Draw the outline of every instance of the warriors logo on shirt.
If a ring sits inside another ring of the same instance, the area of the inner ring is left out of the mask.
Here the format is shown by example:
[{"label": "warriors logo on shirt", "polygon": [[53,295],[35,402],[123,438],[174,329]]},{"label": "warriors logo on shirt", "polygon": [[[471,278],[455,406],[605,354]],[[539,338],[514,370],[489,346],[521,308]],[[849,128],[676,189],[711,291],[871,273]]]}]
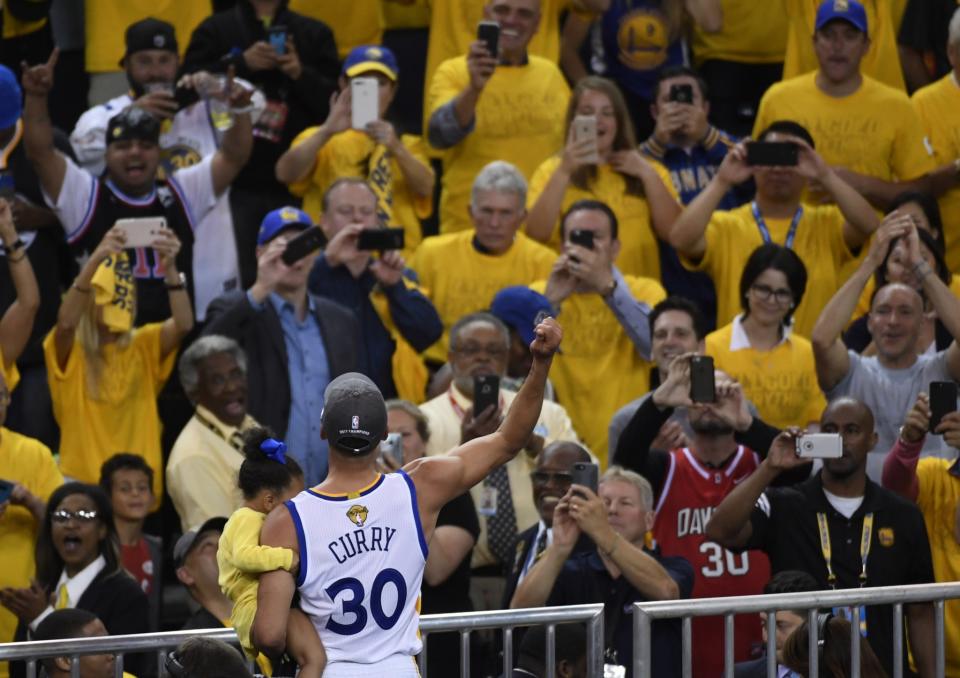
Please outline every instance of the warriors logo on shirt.
[{"label": "warriors logo on shirt", "polygon": [[186,168],[199,163],[202,159],[201,155],[193,148],[184,144],[179,144],[162,149],[161,158],[161,163],[158,169],[158,179],[162,180],[177,170]]},{"label": "warriors logo on shirt", "polygon": [[630,13],[622,19],[617,34],[617,41],[619,48],[619,59],[627,67],[638,70],[645,70],[657,67],[666,60],[669,43],[665,18],[659,11],[645,8]]},{"label": "warriors logo on shirt", "polygon": [[349,520],[359,527],[363,527],[367,520],[368,516],[368,511],[367,507],[360,505],[352,505],[348,510],[346,514]]}]

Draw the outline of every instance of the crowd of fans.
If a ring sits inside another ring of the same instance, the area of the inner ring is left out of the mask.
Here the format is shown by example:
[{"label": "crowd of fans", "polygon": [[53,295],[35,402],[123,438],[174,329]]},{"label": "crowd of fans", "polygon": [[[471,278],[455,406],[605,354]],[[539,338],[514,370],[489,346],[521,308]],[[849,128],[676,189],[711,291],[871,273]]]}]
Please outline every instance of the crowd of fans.
[{"label": "crowd of fans", "polygon": [[[605,663],[632,669],[630,602],[926,583],[960,578],[960,344],[960,11],[955,0],[383,0],[250,0],[162,3],[147,17],[137,3],[8,0],[0,4],[0,554],[0,642],[234,626],[245,652],[267,675],[320,675],[325,658],[307,621],[291,615],[286,660],[260,655],[251,635],[259,573],[298,567],[285,550],[258,547],[260,525],[274,506],[325,479],[329,452],[320,421],[326,385],[347,371],[367,374],[387,399],[389,434],[379,453],[383,473],[496,431],[530,368],[534,328],[543,313],[557,318],[564,334],[537,426],[524,451],[441,510],[425,567],[421,613],[605,602]],[[863,675],[893,675],[894,632],[910,643],[903,669],[924,677],[935,675],[933,607],[916,603],[896,625],[889,606],[868,606],[856,628],[843,608],[820,615],[821,673],[848,676],[850,633],[862,633]],[[806,612],[783,610],[776,617],[778,676],[807,675]],[[765,676],[766,615],[737,616],[737,676]],[[220,646],[194,643],[167,658],[170,675],[240,675]],[[694,676],[713,677],[723,672],[723,620],[698,617],[693,624]],[[654,676],[680,675],[680,626],[665,620],[653,625]],[[434,634],[428,640],[429,675],[459,675],[460,635]],[[582,635],[557,629],[557,675],[587,676]],[[543,675],[545,639],[537,630],[514,644],[517,675]],[[493,637],[473,633],[473,675],[497,675],[504,650]],[[946,605],[946,676],[960,676],[960,602]],[[811,463],[797,451],[814,431],[839,436],[842,455]],[[130,655],[123,668],[141,678],[157,675],[153,656]],[[81,676],[114,675],[112,656],[84,658]],[[712,398],[693,398],[704,356],[712,357]],[[69,675],[68,659],[45,660],[47,676]],[[476,32],[484,19],[499,26],[494,42]],[[593,463],[599,469],[596,487],[579,484]],[[372,95],[372,123],[355,124]],[[24,671],[0,662],[0,678]]]}]

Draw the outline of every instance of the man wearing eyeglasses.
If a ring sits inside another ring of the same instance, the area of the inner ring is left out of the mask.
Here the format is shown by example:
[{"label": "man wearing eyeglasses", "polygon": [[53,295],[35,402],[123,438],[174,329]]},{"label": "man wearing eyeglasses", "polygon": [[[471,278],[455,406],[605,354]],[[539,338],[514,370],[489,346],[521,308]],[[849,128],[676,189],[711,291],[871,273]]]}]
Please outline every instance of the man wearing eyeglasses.
[{"label": "man wearing eyeglasses", "polygon": [[[473,552],[472,563],[473,572],[472,595],[476,609],[497,609],[502,598],[504,570],[513,564],[517,533],[536,524],[541,516],[529,489],[530,474],[535,468],[535,459],[542,448],[558,440],[579,442],[566,411],[556,403],[545,401],[533,434],[525,450],[470,490],[480,518],[481,531]],[[500,388],[495,405],[491,404],[479,412],[474,412],[474,386],[476,377],[505,377],[510,341],[508,328],[491,313],[479,312],[462,317],[451,327],[448,359],[454,380],[447,391],[422,405],[421,409],[426,416],[431,434],[427,447],[427,456],[443,455],[462,444],[495,431],[514,401],[517,393]]]}]

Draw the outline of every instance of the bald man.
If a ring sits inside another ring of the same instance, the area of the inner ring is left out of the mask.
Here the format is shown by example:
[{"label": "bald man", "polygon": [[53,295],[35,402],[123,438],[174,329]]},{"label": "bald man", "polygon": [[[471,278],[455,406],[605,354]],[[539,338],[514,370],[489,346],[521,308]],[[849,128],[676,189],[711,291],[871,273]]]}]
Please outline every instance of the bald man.
[{"label": "bald man", "polygon": [[[820,419],[821,432],[839,434],[842,441],[842,456],[824,460],[823,469],[808,480],[790,487],[769,487],[775,478],[784,472],[811,462],[796,455],[796,430],[780,432],[759,468],[738,485],[716,508],[705,530],[709,539],[733,551],[761,549],[769,556],[773,574],[788,569],[808,571],[822,589],[894,586],[934,582],[929,543],[921,514],[916,506],[873,482],[866,474],[867,456],[876,443],[873,412],[862,402],[847,396],[830,401]],[[933,609],[929,604],[906,605],[910,643],[921,676],[934,676]],[[868,606],[861,628],[888,674],[893,675],[893,627],[891,606]],[[909,674],[904,656],[904,673]]]},{"label": "bald man", "polygon": [[[824,308],[811,334],[819,383],[829,400],[844,396],[854,397],[864,402],[877,418],[877,438],[867,462],[867,473],[873,481],[880,483],[884,458],[897,439],[899,430],[919,393],[928,391],[930,381],[960,381],[960,348],[957,343],[960,332],[960,302],[923,258],[915,227],[906,215],[899,217],[894,213],[885,220],[861,265]],[[906,241],[907,261],[902,265],[911,272],[915,287],[894,282],[879,289],[873,298],[867,324],[876,349],[876,355],[867,357],[845,348],[840,336],[853,314],[862,291],[897,239]],[[933,352],[918,346],[924,313],[933,310],[955,339],[945,351]],[[923,456],[953,456],[940,435],[929,435],[923,449]]]}]

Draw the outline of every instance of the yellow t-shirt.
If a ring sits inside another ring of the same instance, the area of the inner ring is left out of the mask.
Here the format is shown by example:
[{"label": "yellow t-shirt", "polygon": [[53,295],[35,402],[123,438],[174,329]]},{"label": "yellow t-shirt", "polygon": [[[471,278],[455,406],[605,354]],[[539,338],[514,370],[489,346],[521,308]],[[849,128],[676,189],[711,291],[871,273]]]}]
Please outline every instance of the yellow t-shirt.
[{"label": "yellow t-shirt", "polygon": [[[317,224],[322,215],[322,198],[327,189],[339,178],[348,177],[370,178],[374,173],[372,154],[377,145],[365,133],[350,129],[334,136],[318,151],[312,173],[305,180],[287,185],[293,195],[303,198],[303,208]],[[419,197],[409,189],[397,159],[391,159],[388,166],[391,178],[390,189],[392,196],[392,217],[388,225],[403,226],[405,234],[403,257],[409,258],[422,239],[420,219],[426,219],[432,213],[432,197]],[[404,134],[400,140],[415,158],[429,167],[422,137]],[[302,132],[294,139],[291,148],[301,144],[316,132],[319,127],[309,127]]]},{"label": "yellow t-shirt", "polygon": [[394,29],[423,28],[430,27],[431,11],[429,0],[412,0],[409,5],[387,0],[382,3],[382,10],[385,29],[390,30]]},{"label": "yellow t-shirt", "polygon": [[381,45],[383,30],[383,18],[381,10],[381,0],[351,0],[348,9],[344,4],[327,0],[290,0],[288,9],[321,21],[328,25],[333,31],[340,59],[344,59],[352,48],[363,45]]},{"label": "yellow t-shirt", "polygon": [[[854,258],[843,240],[844,219],[839,209],[833,206],[803,206],[803,215],[798,224],[793,249],[805,264],[807,271],[807,286],[802,300],[794,314],[794,333],[808,338],[822,309],[840,286],[839,277],[841,268]],[[739,287],[744,266],[754,250],[763,244],[762,236],[753,215],[751,203],[729,211],[715,211],[705,231],[706,251],[701,261],[695,264],[681,256],[682,263],[692,270],[705,271],[713,280],[716,288],[718,309],[717,322],[721,326],[731,322],[742,310]],[[774,243],[784,244],[792,219],[767,219],[765,221]]]},{"label": "yellow t-shirt", "polygon": [[706,336],[706,354],[714,357],[716,367],[730,375],[742,385],[745,394],[756,407],[763,420],[779,428],[794,426],[804,428],[811,422],[818,421],[827,403],[818,385],[811,343],[805,338],[792,334],[771,351],[758,351],[752,348],[730,349],[734,331],[733,322]]},{"label": "yellow t-shirt", "polygon": [[[619,226],[618,236],[621,243],[621,251],[615,263],[624,274],[660,279],[660,264],[657,240],[652,228],[649,205],[645,197],[626,194],[624,177],[607,164],[598,166],[597,179],[587,191],[569,184],[564,194],[561,209],[562,215],[574,202],[585,199],[594,199],[606,203],[616,214]],[[555,156],[547,159],[538,167],[530,181],[527,202],[528,210],[533,206],[561,162],[561,158]],[[654,161],[650,161],[670,194],[679,201],[678,195],[668,172],[662,165]],[[547,244],[559,251],[561,246],[559,219]]]},{"label": "yellow t-shirt", "polygon": [[[569,97],[569,89],[563,76],[554,64],[542,58],[531,56],[527,66],[499,66],[486,85],[476,107],[475,128],[465,139],[444,153],[440,215],[440,231],[446,233],[472,228],[467,209],[474,178],[484,166],[495,160],[505,160],[517,166],[528,180],[540,163],[563,146],[565,113]],[[470,81],[465,57],[458,57],[446,61],[438,68],[429,86],[428,109],[429,113],[452,100]]]},{"label": "yellow t-shirt", "polygon": [[419,274],[420,284],[433,303],[443,323],[444,333],[440,340],[424,352],[426,359],[442,363],[447,360],[448,336],[449,328],[464,315],[488,308],[495,294],[504,287],[515,285],[528,285],[549,275],[556,257],[554,252],[518,232],[511,248],[504,255],[492,256],[479,252],[472,242],[475,233],[471,230],[426,238],[416,252],[410,266]]},{"label": "yellow t-shirt", "polygon": [[47,22],[47,18],[45,17],[36,21],[22,21],[16,18],[10,11],[9,7],[0,5],[0,11],[2,11],[3,24],[2,25],[2,35],[0,35],[3,39],[9,39],[28,35],[42,28]]},{"label": "yellow t-shirt", "polygon": [[817,151],[829,164],[844,167],[859,173],[889,181],[914,179],[934,170],[935,164],[925,145],[921,123],[905,94],[865,76],[859,89],[848,97],[836,98],[823,93],[815,84],[815,71],[775,84],[763,95],[754,128],[754,137],[776,120],[793,120],[804,126],[814,138]]},{"label": "yellow t-shirt", "polygon": [[[0,478],[12,482],[21,484],[35,496],[46,501],[54,490],[64,482],[50,450],[40,442],[4,428],[0,428]],[[27,588],[35,572],[34,552],[36,540],[40,527],[29,510],[23,506],[10,504],[0,519],[0,544],[2,548],[4,566],[0,570],[0,587]],[[5,607],[0,606],[0,643],[12,642],[17,624],[17,617]],[[7,662],[0,662],[0,677],[6,678],[8,669]]]},{"label": "yellow t-shirt", "polygon": [[[608,463],[608,424],[618,409],[649,390],[649,379],[652,363],[642,358],[614,314],[600,295],[574,293],[562,303],[558,319],[564,330],[561,352],[555,357],[550,376],[556,390],[558,401],[567,411],[579,436],[598,458],[603,469]],[[635,299],[652,307],[667,296],[659,282],[649,278],[624,276],[630,291]],[[544,294],[547,281],[542,280],[531,285],[532,289]]]},{"label": "yellow t-shirt", "polygon": [[125,53],[124,34],[126,27],[142,19],[150,17],[169,22],[174,26],[180,54],[182,58],[194,29],[213,12],[210,0],[194,0],[187,2],[183,0],[86,0],[85,5],[85,63],[87,72],[116,72],[122,70],[119,64]]},{"label": "yellow t-shirt", "polygon": [[261,573],[282,569],[289,570],[292,564],[293,553],[290,549],[260,545],[260,531],[267,515],[246,507],[241,507],[232,514],[221,533],[217,555],[219,574],[218,582],[221,589],[234,603],[231,619],[244,649],[250,657],[256,657],[257,653],[250,639],[250,632],[256,611],[259,577]]},{"label": "yellow t-shirt", "polygon": [[[953,73],[948,73],[945,77],[915,92],[912,101],[933,151],[936,166],[941,166],[960,158],[960,88]],[[951,271],[960,272],[960,185],[956,185],[938,198],[946,240],[946,260]]]},{"label": "yellow t-shirt", "polygon": [[9,393],[12,393],[19,382],[20,376],[17,366],[15,362],[11,363],[9,366],[5,364],[4,357],[1,349],[0,352],[0,369],[2,369],[5,382]]},{"label": "yellow t-shirt", "polygon": [[153,323],[134,329],[129,345],[122,348],[114,344],[102,346],[103,368],[99,376],[99,394],[94,398],[88,390],[87,376],[90,369],[84,349],[76,340],[63,370],[58,364],[54,338],[55,328],[45,337],[43,345],[54,414],[61,431],[60,468],[65,475],[83,482],[97,484],[102,463],[117,452],[132,452],[141,455],[154,471],[153,489],[156,508],[163,493],[163,466],[161,454],[161,426],[156,400],[175,364],[176,350],[161,357],[160,339],[162,323]]},{"label": "yellow t-shirt", "polygon": [[[896,39],[898,27],[894,22],[890,0],[862,0],[867,16],[867,23],[870,45],[867,53],[860,64],[861,72],[903,92],[905,88]],[[822,0],[784,0],[788,21],[787,44],[783,75],[784,80],[818,69],[818,63],[813,44],[817,10]]]},{"label": "yellow t-shirt", "polygon": [[[960,479],[949,473],[948,469],[953,462],[937,458],[925,458],[919,460],[916,472],[919,486],[917,504],[923,515],[929,539],[934,573],[936,582],[955,582],[960,580],[960,546],[956,534],[957,509],[960,502]],[[945,606],[946,662],[946,676],[960,676],[960,600],[947,601]]]},{"label": "yellow t-shirt", "polygon": [[704,61],[715,59],[754,64],[783,62],[787,39],[787,19],[780,2],[757,2],[753,0],[721,0],[722,28],[719,32],[707,33],[695,25],[693,37],[693,50],[696,63],[699,67]]}]

